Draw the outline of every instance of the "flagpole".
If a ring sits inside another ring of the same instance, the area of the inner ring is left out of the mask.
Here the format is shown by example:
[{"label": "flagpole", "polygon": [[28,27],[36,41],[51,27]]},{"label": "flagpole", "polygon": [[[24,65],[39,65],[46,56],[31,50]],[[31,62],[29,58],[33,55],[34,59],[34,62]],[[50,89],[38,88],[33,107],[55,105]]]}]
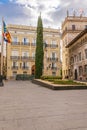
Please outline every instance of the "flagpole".
[{"label": "flagpole", "polygon": [[4,46],[3,42],[4,44],[3,33],[4,33],[3,26],[3,16],[2,19],[2,36],[1,49],[1,75],[3,75],[3,44]]}]

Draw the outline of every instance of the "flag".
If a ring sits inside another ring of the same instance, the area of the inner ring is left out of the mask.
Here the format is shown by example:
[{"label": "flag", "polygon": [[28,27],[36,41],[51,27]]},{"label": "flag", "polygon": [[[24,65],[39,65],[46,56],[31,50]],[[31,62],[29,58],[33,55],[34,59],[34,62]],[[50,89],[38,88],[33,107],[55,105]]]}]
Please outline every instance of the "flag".
[{"label": "flag", "polygon": [[8,42],[6,43],[11,43],[11,36],[8,30],[4,21],[3,22],[3,37],[4,41]]}]

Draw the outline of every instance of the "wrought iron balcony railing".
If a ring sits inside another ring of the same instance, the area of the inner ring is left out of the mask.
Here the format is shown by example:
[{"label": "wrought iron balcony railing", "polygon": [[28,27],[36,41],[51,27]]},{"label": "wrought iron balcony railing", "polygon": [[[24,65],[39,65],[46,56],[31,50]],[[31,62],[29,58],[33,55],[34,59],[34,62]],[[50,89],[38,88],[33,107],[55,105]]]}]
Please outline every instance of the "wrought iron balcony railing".
[{"label": "wrought iron balcony railing", "polygon": [[12,69],[18,70],[18,66],[12,66]]},{"label": "wrought iron balcony railing", "polygon": [[35,57],[23,56],[21,56],[21,59],[24,60],[35,60]]},{"label": "wrought iron balcony railing", "polygon": [[16,45],[14,46],[19,45],[20,45],[20,42],[12,42],[11,45]]},{"label": "wrought iron balcony railing", "polygon": [[22,66],[23,71],[24,70],[28,70],[30,68],[27,66]]},{"label": "wrought iron balcony railing", "polygon": [[57,70],[57,67],[51,67],[51,70]]},{"label": "wrought iron balcony railing", "polygon": [[48,57],[47,60],[50,61],[58,61],[58,58],[54,57]]},{"label": "wrought iron balcony railing", "polygon": [[58,46],[59,45],[51,44],[50,47],[53,48],[57,48]]},{"label": "wrought iron balcony railing", "polygon": [[21,42],[21,45],[26,46],[30,46],[30,43],[29,42],[23,43],[25,42]]},{"label": "wrought iron balcony railing", "polygon": [[21,59],[24,60],[29,60],[29,56],[21,56]]},{"label": "wrought iron balcony railing", "polygon": [[20,56],[10,56],[11,60],[19,60],[20,58]]}]

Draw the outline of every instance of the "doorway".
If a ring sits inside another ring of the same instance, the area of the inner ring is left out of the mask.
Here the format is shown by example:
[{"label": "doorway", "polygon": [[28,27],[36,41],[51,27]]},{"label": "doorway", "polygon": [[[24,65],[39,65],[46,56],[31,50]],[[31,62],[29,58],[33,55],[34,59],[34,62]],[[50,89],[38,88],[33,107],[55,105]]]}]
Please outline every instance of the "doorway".
[{"label": "doorway", "polygon": [[34,75],[35,75],[35,65],[33,65],[31,69],[31,74]]},{"label": "doorway", "polygon": [[75,69],[75,80],[77,80],[77,69]]}]

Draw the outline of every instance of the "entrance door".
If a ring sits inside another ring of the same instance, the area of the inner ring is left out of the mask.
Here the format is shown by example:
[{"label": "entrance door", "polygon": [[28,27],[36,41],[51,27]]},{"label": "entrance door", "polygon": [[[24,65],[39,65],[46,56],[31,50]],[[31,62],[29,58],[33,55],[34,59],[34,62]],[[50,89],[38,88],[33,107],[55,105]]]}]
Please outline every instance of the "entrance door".
[{"label": "entrance door", "polygon": [[31,71],[32,75],[35,75],[35,65],[33,65],[31,69],[32,73]]},{"label": "entrance door", "polygon": [[75,69],[75,80],[77,80],[77,69]]}]

